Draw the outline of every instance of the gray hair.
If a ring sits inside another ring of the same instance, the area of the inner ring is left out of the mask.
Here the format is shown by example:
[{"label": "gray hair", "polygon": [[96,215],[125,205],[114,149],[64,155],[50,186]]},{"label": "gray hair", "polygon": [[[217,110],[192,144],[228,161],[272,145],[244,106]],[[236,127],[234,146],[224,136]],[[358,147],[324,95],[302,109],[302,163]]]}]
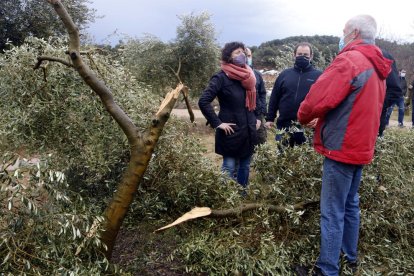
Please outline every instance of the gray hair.
[{"label": "gray hair", "polygon": [[360,34],[361,39],[370,40],[370,41],[374,41],[376,36],[377,30],[377,25],[375,20],[372,16],[368,15],[359,15],[350,19],[347,23],[348,28],[354,30],[358,30]]}]

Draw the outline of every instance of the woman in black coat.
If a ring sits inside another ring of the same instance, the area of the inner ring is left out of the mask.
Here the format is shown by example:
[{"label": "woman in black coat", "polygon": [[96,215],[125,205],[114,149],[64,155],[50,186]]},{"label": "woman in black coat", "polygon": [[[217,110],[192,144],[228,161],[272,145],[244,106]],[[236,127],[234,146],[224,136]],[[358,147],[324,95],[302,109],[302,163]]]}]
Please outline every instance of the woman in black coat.
[{"label": "woman in black coat", "polygon": [[[257,130],[260,126],[259,114],[255,114],[256,104],[256,91],[255,87],[256,81],[254,73],[250,67],[246,65],[245,47],[243,43],[237,42],[231,42],[226,44],[222,50],[222,54],[221,71],[212,76],[207,88],[203,92],[199,100],[199,106],[201,111],[211,126],[216,130],[215,141],[215,152],[223,156],[223,161],[222,170],[228,173],[231,178],[237,176],[237,182],[245,188],[248,184],[250,161],[255,146],[257,142]],[[220,110],[217,116],[210,103],[217,97],[219,102]]]}]

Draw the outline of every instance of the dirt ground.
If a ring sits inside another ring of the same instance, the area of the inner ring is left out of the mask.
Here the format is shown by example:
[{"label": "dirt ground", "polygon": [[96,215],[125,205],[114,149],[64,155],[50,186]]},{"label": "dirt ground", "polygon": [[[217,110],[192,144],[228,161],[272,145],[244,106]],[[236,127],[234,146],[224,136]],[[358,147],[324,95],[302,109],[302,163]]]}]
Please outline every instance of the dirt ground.
[{"label": "dirt ground", "polygon": [[[209,158],[214,161],[215,164],[221,164],[222,157],[214,152],[215,134],[214,130],[210,126],[206,125],[206,120],[202,114],[200,110],[195,109],[193,111],[195,119],[194,126],[194,134],[200,137],[201,143],[207,150],[206,155]],[[173,109],[172,114],[178,118],[189,121],[189,115],[187,109]]]}]

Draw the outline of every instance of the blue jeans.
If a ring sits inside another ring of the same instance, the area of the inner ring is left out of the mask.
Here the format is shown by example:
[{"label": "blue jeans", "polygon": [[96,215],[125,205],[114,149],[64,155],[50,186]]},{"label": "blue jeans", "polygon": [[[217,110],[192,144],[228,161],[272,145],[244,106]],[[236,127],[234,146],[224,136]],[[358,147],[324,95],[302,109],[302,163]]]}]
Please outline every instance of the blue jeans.
[{"label": "blue jeans", "polygon": [[398,121],[399,125],[403,125],[404,111],[405,111],[404,102],[404,98],[402,97],[396,101],[387,109],[386,120],[386,125],[390,124],[389,123],[390,118],[395,105],[398,105]]},{"label": "blue jeans", "polygon": [[236,158],[225,156],[223,156],[223,160],[222,169],[223,172],[227,172],[229,176],[233,179],[234,179],[241,185],[245,188],[248,186],[249,173],[251,156],[250,156],[243,158]]},{"label": "blue jeans", "polygon": [[321,221],[320,225],[321,229],[321,244],[320,255],[316,264],[322,271],[326,275],[338,275],[339,271],[339,261],[341,250],[348,262],[357,262],[357,248],[359,233],[360,214],[358,189],[360,184],[363,166],[347,164],[324,158],[321,197],[320,201]]}]

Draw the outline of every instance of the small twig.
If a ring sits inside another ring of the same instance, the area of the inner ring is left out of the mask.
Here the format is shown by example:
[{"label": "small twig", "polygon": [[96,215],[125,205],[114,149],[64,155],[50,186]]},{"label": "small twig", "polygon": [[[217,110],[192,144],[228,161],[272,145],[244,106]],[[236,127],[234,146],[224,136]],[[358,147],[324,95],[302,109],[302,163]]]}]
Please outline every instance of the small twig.
[{"label": "small twig", "polygon": [[39,67],[42,69],[43,73],[44,81],[47,82],[47,73],[46,75],[47,71],[46,73],[46,67],[42,66]]},{"label": "small twig", "polygon": [[177,78],[179,82],[179,83],[183,83],[182,82],[179,76],[179,75],[181,68],[181,59],[179,56],[179,62],[177,71],[174,71],[174,69],[168,65],[167,66],[173,73]]}]

